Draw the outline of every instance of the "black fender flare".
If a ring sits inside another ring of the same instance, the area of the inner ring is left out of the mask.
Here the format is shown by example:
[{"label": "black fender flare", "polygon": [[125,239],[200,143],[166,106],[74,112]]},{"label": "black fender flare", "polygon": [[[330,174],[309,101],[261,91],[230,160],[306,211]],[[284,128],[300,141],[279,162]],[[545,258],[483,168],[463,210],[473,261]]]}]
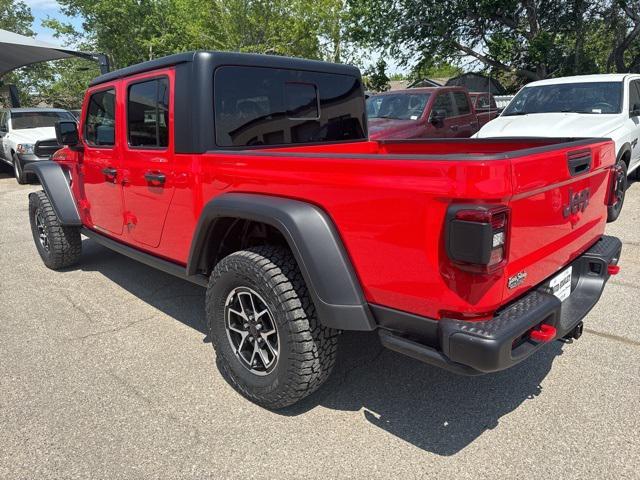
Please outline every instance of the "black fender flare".
[{"label": "black fender flare", "polygon": [[228,193],[216,197],[204,206],[193,237],[187,267],[187,276],[201,273],[201,263],[207,242],[211,241],[211,233],[216,220],[222,218],[236,218],[262,222],[276,228],[285,238],[300,268],[313,300],[320,322],[327,327],[346,330],[374,330],[376,325],[360,286],[359,281],[340,237],[332,221],[326,213],[315,205],[297,200],[260,194]]},{"label": "black fender flare", "polygon": [[69,182],[60,165],[53,161],[39,161],[27,164],[24,168],[24,172],[35,174],[38,178],[44,190],[51,202],[54,210],[60,222],[64,226],[81,226],[82,224],[76,203],[71,192]]},{"label": "black fender flare", "polygon": [[625,153],[629,152],[630,159],[632,150],[631,145],[629,142],[623,144],[620,148],[617,153],[616,159],[616,163],[620,160]]}]

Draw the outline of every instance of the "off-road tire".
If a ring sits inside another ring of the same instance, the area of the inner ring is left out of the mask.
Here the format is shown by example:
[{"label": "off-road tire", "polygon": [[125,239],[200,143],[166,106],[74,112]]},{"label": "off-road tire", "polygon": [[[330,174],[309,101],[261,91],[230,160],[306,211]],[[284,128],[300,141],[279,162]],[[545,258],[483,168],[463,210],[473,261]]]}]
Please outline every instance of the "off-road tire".
[{"label": "off-road tire", "polygon": [[[34,243],[45,265],[50,269],[57,270],[69,267],[77,263],[80,260],[82,245],[79,227],[62,226],[45,191],[40,191],[29,194],[29,214]],[[38,224],[38,214],[44,226],[47,239],[48,250],[40,239],[41,234]]]},{"label": "off-road tire", "polygon": [[[620,214],[622,210],[626,194],[626,190],[628,186],[628,181],[627,174],[628,168],[625,162],[622,159],[618,160],[617,168],[621,169],[621,182],[620,189],[622,189],[618,192],[619,200],[615,204],[607,207],[607,222],[610,223],[616,221]],[[618,187],[614,187],[614,189]]]},{"label": "off-road tire", "polygon": [[[288,249],[276,246],[259,246],[231,254],[220,261],[215,267],[210,277],[206,298],[206,311],[211,341],[216,352],[218,366],[225,379],[240,393],[254,403],[273,410],[290,406],[312,393],[325,382],[332,370],[336,359],[338,331],[321,325],[317,319],[314,306],[297,263]],[[240,287],[250,288],[262,297],[270,310],[279,334],[279,357],[275,368],[268,374],[259,376],[248,369],[237,357],[226,330],[225,303],[230,293]]]},{"label": "off-road tire", "polygon": [[16,154],[12,154],[12,158],[14,175],[18,184],[23,185],[28,184],[28,178],[27,174],[23,172],[22,166],[20,161]]}]

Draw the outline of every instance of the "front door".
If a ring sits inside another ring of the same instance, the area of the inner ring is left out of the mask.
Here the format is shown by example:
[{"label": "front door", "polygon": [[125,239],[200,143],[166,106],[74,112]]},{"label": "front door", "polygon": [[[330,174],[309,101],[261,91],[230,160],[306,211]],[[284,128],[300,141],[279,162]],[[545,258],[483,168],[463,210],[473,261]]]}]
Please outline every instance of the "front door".
[{"label": "front door", "polygon": [[83,177],[80,185],[86,204],[89,225],[97,230],[103,231],[112,235],[121,235],[123,231],[123,205],[121,175],[121,159],[120,150],[115,141],[117,133],[121,120],[117,114],[116,103],[116,84],[90,94],[85,110],[86,114],[83,131],[84,145],[84,151],[81,170]]},{"label": "front door", "polygon": [[456,115],[452,120],[457,128],[454,136],[460,138],[467,138],[474,134],[478,129],[478,122],[472,108],[469,96],[465,92],[459,91],[455,91],[451,93],[453,97],[456,110]]},{"label": "front door", "polygon": [[438,124],[432,124],[430,128],[430,137],[435,138],[450,138],[456,136],[458,128],[454,121],[452,121],[455,114],[455,110],[452,98],[449,92],[440,92],[434,100],[431,110],[431,116],[437,111],[442,111],[445,115],[444,120]]},{"label": "front door", "polygon": [[170,85],[172,71],[168,71],[166,75],[148,74],[133,79],[126,84],[126,93],[127,139],[124,156],[124,192],[125,220],[128,232],[133,240],[149,247],[159,247],[164,223],[174,192],[172,142],[170,124]]},{"label": "front door", "polygon": [[633,167],[640,162],[640,141],[638,132],[640,131],[640,116],[634,114],[634,109],[638,106],[640,106],[640,80],[632,80],[629,85],[629,118],[627,121],[627,127],[629,131],[633,132],[629,139],[632,148],[631,155],[630,167]]}]

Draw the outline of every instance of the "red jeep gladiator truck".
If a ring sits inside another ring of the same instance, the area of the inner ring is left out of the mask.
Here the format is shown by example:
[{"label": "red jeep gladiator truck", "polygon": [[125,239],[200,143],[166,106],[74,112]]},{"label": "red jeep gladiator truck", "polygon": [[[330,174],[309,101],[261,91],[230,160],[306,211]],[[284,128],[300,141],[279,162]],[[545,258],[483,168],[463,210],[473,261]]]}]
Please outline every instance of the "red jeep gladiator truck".
[{"label": "red jeep gladiator truck", "polygon": [[506,369],[529,357],[553,340],[581,336],[582,320],[598,300],[609,277],[617,272],[622,242],[603,234],[616,173],[614,145],[607,139],[527,139],[370,141],[367,136],[364,93],[359,71],[353,67],[298,59],[230,53],[199,52],[180,54],[139,64],[98,77],[86,92],[80,122],[59,122],[56,133],[64,146],[51,160],[27,166],[40,179],[44,191],[29,194],[29,213],[35,245],[45,264],[52,269],[66,268],[79,261],[83,235],[118,252],[207,288],[206,320],[222,373],[243,396],[272,410],[291,405],[321,386],[336,360],[337,336],[341,330],[377,331],[384,346],[424,362],[462,374],[474,375]]}]

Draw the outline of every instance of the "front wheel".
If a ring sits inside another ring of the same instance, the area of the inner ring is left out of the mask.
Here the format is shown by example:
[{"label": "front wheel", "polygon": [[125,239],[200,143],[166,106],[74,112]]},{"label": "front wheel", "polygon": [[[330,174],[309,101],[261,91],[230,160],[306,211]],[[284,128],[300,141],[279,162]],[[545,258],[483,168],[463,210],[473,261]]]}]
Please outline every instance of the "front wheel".
[{"label": "front wheel", "polygon": [[328,377],[335,363],[338,331],[322,326],[317,319],[314,307],[295,259],[287,249],[274,246],[263,246],[236,252],[222,259],[216,266],[211,275],[207,292],[206,308],[211,340],[216,352],[221,373],[237,391],[252,401],[266,408],[279,409],[293,404],[315,391]]},{"label": "front wheel", "polygon": [[71,266],[78,262],[81,254],[81,244],[80,228],[62,226],[45,191],[40,191],[29,194],[29,214],[33,238],[37,249],[45,265],[50,269],[57,270]]},{"label": "front wheel", "polygon": [[12,159],[14,171],[14,175],[18,184],[23,185],[28,183],[27,175],[23,171],[21,162],[17,155],[13,153],[13,157]]},{"label": "front wheel", "polygon": [[628,182],[627,174],[628,170],[626,163],[622,160],[619,160],[616,166],[617,171],[616,173],[617,177],[613,188],[614,202],[608,208],[607,222],[614,222],[619,217],[624,203]]}]

